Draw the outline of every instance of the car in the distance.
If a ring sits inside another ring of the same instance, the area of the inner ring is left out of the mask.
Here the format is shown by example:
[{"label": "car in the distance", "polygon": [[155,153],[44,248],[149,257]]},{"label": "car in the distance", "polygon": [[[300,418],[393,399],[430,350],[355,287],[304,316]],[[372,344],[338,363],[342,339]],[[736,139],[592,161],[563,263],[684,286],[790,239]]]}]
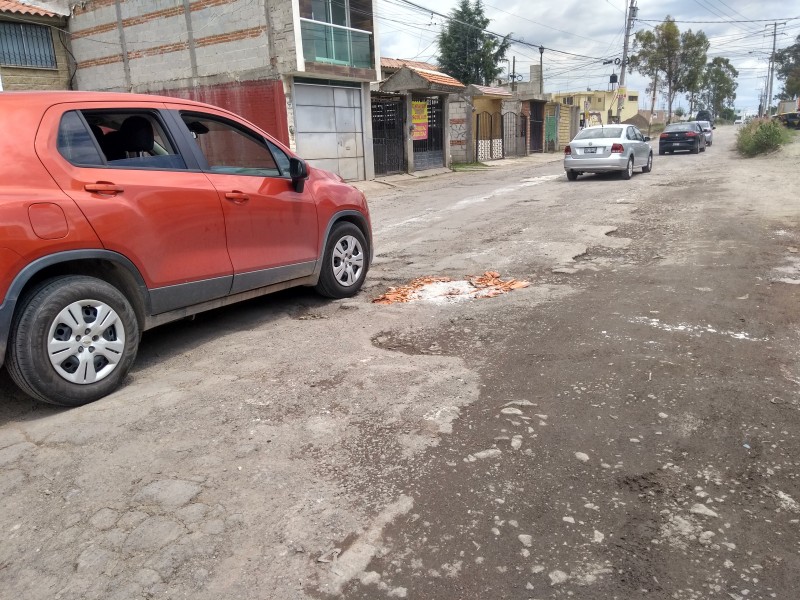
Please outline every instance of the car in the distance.
[{"label": "car in the distance", "polygon": [[699,110],[696,116],[695,121],[707,121],[713,124],[714,122],[713,114],[708,110]]},{"label": "car in the distance", "polygon": [[118,388],[134,362],[141,332],[171,321],[294,286],[312,286],[325,297],[351,297],[362,287],[373,253],[370,217],[365,195],[332,173],[313,167],[262,130],[228,110],[183,99],[132,94],[83,92],[3,92],[0,96],[0,154],[11,159],[0,161],[0,359],[19,388],[34,398],[59,405],[76,406],[99,399]]},{"label": "car in the distance", "polygon": [[737,125],[742,125],[744,122],[742,118],[737,118],[734,120],[734,124]]},{"label": "car in the distance", "polygon": [[713,142],[713,131],[716,127],[708,121],[698,121],[698,123],[701,127],[705,136],[706,140],[706,145],[711,146]]},{"label": "car in the distance", "polygon": [[608,125],[592,126],[581,130],[569,144],[565,146],[563,164],[568,180],[575,181],[582,173],[600,173],[614,171],[619,171],[623,179],[631,179],[635,168],[641,168],[643,173],[651,172],[653,163],[653,153],[649,143],[650,138],[643,135],[636,126],[624,124],[610,124]]},{"label": "car in the distance", "polygon": [[687,122],[673,123],[666,126],[659,138],[659,155],[670,154],[676,151],[688,151],[695,154],[706,150],[706,138],[703,130],[698,123],[694,121]]}]

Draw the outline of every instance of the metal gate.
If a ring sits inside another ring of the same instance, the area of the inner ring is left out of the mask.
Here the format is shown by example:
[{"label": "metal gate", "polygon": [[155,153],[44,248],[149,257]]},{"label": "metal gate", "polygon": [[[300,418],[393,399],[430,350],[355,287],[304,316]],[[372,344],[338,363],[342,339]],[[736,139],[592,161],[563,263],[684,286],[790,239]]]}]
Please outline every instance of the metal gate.
[{"label": "metal gate", "polygon": [[544,145],[544,114],[545,102],[535,102],[531,101],[530,105],[531,113],[531,125],[530,148],[531,152],[542,152]]},{"label": "metal gate", "polygon": [[475,135],[476,143],[476,150],[475,154],[478,161],[493,160],[503,158],[503,119],[500,113],[481,112],[477,114],[476,119]]},{"label": "metal gate", "polygon": [[414,162],[414,169],[418,171],[427,169],[440,168],[444,166],[444,114],[442,102],[442,98],[438,96],[423,98],[414,98],[415,101],[426,101],[428,113],[427,139],[417,139],[413,140]]},{"label": "metal gate", "polygon": [[373,97],[371,103],[373,142],[375,174],[379,176],[403,172],[405,168],[404,143],[403,135],[404,105],[402,98],[396,97]]},{"label": "metal gate", "polygon": [[513,112],[508,112],[502,115],[502,121],[503,141],[502,148],[504,157],[519,156],[527,156],[527,130],[528,120],[525,115],[519,115]]}]

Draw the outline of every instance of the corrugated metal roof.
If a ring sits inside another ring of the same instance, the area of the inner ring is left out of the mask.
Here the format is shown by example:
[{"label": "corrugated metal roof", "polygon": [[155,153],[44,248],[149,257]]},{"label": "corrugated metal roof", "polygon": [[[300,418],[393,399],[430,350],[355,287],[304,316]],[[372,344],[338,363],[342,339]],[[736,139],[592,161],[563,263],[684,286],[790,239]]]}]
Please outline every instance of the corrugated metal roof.
[{"label": "corrugated metal roof", "polygon": [[40,8],[11,0],[0,0],[0,13],[4,12],[17,14],[50,17],[56,17],[61,16],[56,13]]},{"label": "corrugated metal roof", "polygon": [[426,62],[392,58],[387,58],[381,57],[381,67],[389,69],[399,69],[405,66],[416,69],[425,69],[435,71],[439,70],[438,66]]}]

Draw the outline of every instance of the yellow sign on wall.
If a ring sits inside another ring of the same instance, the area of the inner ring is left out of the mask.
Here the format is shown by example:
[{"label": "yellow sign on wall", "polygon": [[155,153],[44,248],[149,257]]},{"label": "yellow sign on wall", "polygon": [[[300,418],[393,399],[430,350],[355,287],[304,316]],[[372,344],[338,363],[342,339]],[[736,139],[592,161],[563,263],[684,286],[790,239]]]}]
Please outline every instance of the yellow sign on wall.
[{"label": "yellow sign on wall", "polygon": [[413,140],[428,140],[428,103],[425,101],[414,101],[412,104],[412,123],[413,127],[412,136]]}]

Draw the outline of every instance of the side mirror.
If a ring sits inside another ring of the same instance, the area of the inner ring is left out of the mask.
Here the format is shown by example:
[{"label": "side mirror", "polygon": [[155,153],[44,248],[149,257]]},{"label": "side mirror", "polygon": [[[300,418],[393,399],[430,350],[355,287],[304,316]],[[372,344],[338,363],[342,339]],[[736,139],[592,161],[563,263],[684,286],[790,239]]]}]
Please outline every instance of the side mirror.
[{"label": "side mirror", "polygon": [[651,137],[647,136],[645,136],[644,139],[645,142],[647,142],[651,141]]},{"label": "side mirror", "polygon": [[716,127],[716,126],[712,126],[712,130],[717,128]]},{"label": "side mirror", "polygon": [[292,157],[290,160],[290,175],[294,189],[298,193],[302,193],[304,190],[305,181],[308,177],[308,173],[306,164],[303,160]]}]

